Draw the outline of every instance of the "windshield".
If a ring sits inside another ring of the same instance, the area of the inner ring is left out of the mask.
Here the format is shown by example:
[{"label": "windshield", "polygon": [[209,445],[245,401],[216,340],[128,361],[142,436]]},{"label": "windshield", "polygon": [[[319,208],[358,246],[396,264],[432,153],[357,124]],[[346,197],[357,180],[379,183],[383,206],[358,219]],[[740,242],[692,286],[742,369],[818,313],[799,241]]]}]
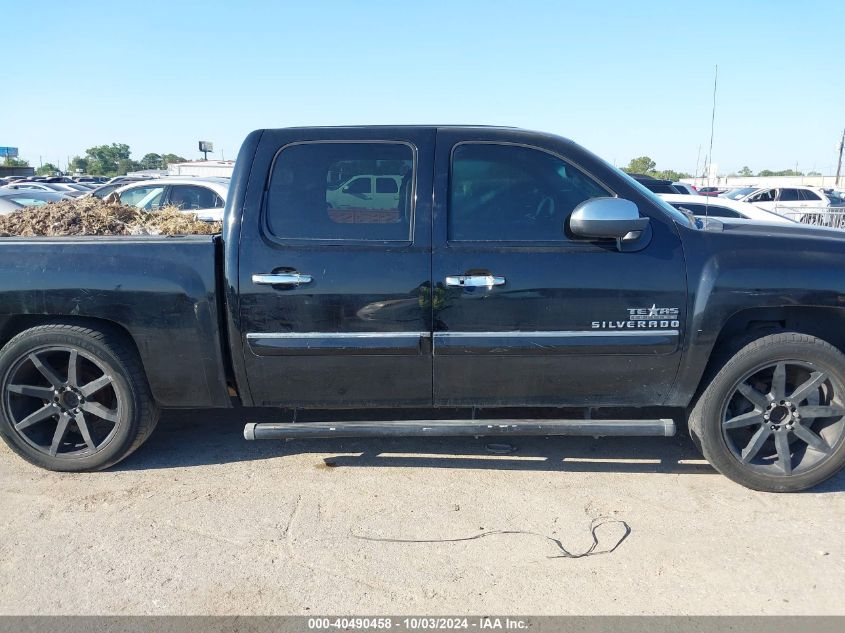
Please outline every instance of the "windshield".
[{"label": "windshield", "polygon": [[733,200],[737,200],[759,189],[755,187],[745,187],[739,188],[732,189],[720,195],[723,197],[728,198]]}]

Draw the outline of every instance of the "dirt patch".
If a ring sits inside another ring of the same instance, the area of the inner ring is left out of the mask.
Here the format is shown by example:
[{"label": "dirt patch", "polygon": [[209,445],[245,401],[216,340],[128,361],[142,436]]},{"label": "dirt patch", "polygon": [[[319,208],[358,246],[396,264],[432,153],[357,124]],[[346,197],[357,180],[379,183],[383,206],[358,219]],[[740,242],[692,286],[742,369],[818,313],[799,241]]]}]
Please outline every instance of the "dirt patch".
[{"label": "dirt patch", "polygon": [[183,212],[172,206],[153,211],[142,211],[134,207],[111,203],[93,197],[51,203],[38,207],[31,207],[5,215],[0,216],[0,237],[67,236],[157,235],[215,234],[223,230],[220,222],[206,222],[198,219],[196,214]]}]

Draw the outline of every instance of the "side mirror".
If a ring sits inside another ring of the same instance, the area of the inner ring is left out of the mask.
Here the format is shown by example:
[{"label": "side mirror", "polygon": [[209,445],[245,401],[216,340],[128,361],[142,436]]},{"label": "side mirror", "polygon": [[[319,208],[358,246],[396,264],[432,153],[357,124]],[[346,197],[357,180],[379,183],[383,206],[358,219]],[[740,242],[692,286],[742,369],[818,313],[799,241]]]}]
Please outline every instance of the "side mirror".
[{"label": "side mirror", "polygon": [[342,193],[349,193],[349,186],[346,186],[341,189]]},{"label": "side mirror", "polygon": [[629,240],[636,239],[647,227],[649,223],[649,217],[640,217],[636,204],[628,200],[618,198],[604,197],[588,199],[577,206],[572,213],[569,221],[571,233],[580,238]]}]

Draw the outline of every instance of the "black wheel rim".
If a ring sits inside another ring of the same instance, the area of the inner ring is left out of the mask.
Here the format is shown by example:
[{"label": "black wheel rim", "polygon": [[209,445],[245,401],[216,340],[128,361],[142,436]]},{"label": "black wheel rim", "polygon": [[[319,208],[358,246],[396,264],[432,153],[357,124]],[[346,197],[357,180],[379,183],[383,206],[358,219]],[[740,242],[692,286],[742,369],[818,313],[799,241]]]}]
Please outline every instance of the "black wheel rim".
[{"label": "black wheel rim", "polygon": [[753,370],[735,384],[722,410],[722,433],[728,447],[739,462],[749,469],[773,476],[795,476],[816,468],[829,459],[838,448],[845,434],[845,405],[843,401],[843,387],[840,380],[827,371],[803,361],[785,360],[761,366]]},{"label": "black wheel rim", "polygon": [[20,358],[9,371],[4,382],[4,411],[15,433],[34,449],[53,458],[72,459],[88,456],[101,450],[111,441],[120,423],[124,406],[111,372],[94,357],[75,347],[46,347],[31,352]]}]

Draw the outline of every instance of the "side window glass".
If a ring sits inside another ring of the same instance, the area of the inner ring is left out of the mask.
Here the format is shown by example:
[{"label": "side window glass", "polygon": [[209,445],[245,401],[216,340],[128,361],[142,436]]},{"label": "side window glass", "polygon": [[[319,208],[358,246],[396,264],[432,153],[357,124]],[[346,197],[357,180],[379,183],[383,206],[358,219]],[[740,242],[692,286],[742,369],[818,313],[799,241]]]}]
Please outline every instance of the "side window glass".
[{"label": "side window glass", "polygon": [[[414,154],[411,147],[402,143],[378,142],[374,143],[305,143],[289,145],[279,152],[274,162],[266,198],[266,224],[275,237],[291,239],[370,241],[411,241],[413,202]],[[373,182],[389,181],[394,185],[376,185],[377,193],[381,193],[380,187],[388,186],[396,192],[392,195],[372,194]]]},{"label": "side window glass", "polygon": [[822,199],[815,193],[809,190],[805,190],[801,189],[803,190],[798,190],[802,200],[809,201],[818,201]]},{"label": "side window glass", "polygon": [[798,190],[790,188],[780,189],[779,201],[784,202],[798,201],[799,199]]},{"label": "side window glass", "polygon": [[154,186],[148,186],[132,188],[120,194],[120,200],[122,204],[133,206],[143,210],[151,210],[158,209],[161,205],[163,195],[165,187],[164,185],[158,185]]},{"label": "side window glass", "polygon": [[579,170],[557,157],[540,150],[518,146],[478,143],[457,145],[453,152],[451,169],[448,222],[448,240],[453,241],[566,241],[564,226],[568,217],[576,206],[589,198],[611,196],[610,192]]},{"label": "side window glass", "polygon": [[775,197],[775,190],[765,190],[753,196],[748,200],[751,202],[767,202],[774,201]]},{"label": "side window glass", "polygon": [[171,192],[169,198],[169,203],[186,211],[216,208],[221,205],[216,204],[219,198],[213,190],[201,186],[187,185],[172,185]]},{"label": "side window glass", "polygon": [[346,184],[342,186],[342,192],[350,194],[367,194],[371,193],[371,178],[367,176],[368,177],[360,177],[352,179]]},{"label": "side window glass", "polygon": [[391,177],[378,177],[376,180],[376,193],[385,194],[395,194],[399,192],[399,183],[398,179]]}]

